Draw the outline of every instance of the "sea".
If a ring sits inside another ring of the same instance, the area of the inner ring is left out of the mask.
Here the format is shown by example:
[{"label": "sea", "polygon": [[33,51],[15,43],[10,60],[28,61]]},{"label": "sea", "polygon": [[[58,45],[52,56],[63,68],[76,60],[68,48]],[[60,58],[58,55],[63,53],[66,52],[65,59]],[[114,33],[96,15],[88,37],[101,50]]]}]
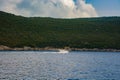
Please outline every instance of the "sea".
[{"label": "sea", "polygon": [[120,80],[120,52],[90,52],[72,51],[68,53],[64,54],[58,53],[60,52],[46,51],[0,51],[0,80]]}]

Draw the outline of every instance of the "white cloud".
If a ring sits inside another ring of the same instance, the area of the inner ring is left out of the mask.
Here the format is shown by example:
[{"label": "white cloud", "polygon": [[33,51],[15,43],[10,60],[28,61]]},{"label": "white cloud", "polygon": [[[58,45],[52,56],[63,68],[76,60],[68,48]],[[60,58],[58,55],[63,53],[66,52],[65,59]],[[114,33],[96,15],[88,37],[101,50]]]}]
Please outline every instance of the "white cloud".
[{"label": "white cloud", "polygon": [[33,16],[31,17],[35,16],[46,17],[63,18],[72,18],[87,17],[96,17],[97,15],[97,14],[94,8],[91,4],[86,4],[84,0],[76,0],[76,2],[75,2],[72,0],[6,0],[8,1],[4,0],[0,0],[0,10],[3,11],[4,11],[16,14],[16,15],[20,15],[29,17]]},{"label": "white cloud", "polygon": [[24,10],[26,9],[18,9],[18,6],[16,5],[23,3],[21,2],[25,0],[6,0],[8,1],[4,0],[0,0],[0,10],[3,11],[11,13],[18,15],[26,16],[30,16],[30,12],[26,11]]}]

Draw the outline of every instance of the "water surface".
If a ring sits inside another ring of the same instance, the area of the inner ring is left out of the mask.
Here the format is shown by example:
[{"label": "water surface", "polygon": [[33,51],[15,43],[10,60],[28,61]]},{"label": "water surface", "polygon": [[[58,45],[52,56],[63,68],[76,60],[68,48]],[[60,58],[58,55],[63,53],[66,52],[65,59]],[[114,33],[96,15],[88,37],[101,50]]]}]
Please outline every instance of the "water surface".
[{"label": "water surface", "polygon": [[34,51],[1,51],[0,54],[0,80],[120,80],[120,52],[71,52],[67,54],[60,54],[53,52]]}]

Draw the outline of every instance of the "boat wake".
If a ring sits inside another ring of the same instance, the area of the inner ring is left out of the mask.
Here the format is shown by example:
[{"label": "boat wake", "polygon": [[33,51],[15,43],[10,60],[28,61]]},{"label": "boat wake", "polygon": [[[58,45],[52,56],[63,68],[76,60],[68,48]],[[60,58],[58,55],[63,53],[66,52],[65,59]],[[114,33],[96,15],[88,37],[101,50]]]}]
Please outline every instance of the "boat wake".
[{"label": "boat wake", "polygon": [[44,51],[40,53],[49,53],[62,54],[66,54],[70,52],[68,50],[60,49],[59,50],[53,51]]},{"label": "boat wake", "polygon": [[60,48],[58,53],[65,54],[69,53],[69,51],[67,50],[61,49]]}]

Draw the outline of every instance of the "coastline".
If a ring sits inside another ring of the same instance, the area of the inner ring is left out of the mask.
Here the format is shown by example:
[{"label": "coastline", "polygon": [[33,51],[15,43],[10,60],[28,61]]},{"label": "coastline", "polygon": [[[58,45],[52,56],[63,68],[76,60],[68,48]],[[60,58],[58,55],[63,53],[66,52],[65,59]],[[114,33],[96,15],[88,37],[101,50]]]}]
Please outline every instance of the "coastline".
[{"label": "coastline", "polygon": [[71,48],[67,47],[63,48],[56,48],[48,47],[42,48],[34,47],[36,48],[30,47],[25,46],[21,48],[17,47],[12,48],[7,46],[1,45],[0,46],[0,51],[56,51],[62,49],[70,51],[89,51],[102,52],[120,52],[120,49],[103,49],[95,48],[91,49],[87,48]]}]

